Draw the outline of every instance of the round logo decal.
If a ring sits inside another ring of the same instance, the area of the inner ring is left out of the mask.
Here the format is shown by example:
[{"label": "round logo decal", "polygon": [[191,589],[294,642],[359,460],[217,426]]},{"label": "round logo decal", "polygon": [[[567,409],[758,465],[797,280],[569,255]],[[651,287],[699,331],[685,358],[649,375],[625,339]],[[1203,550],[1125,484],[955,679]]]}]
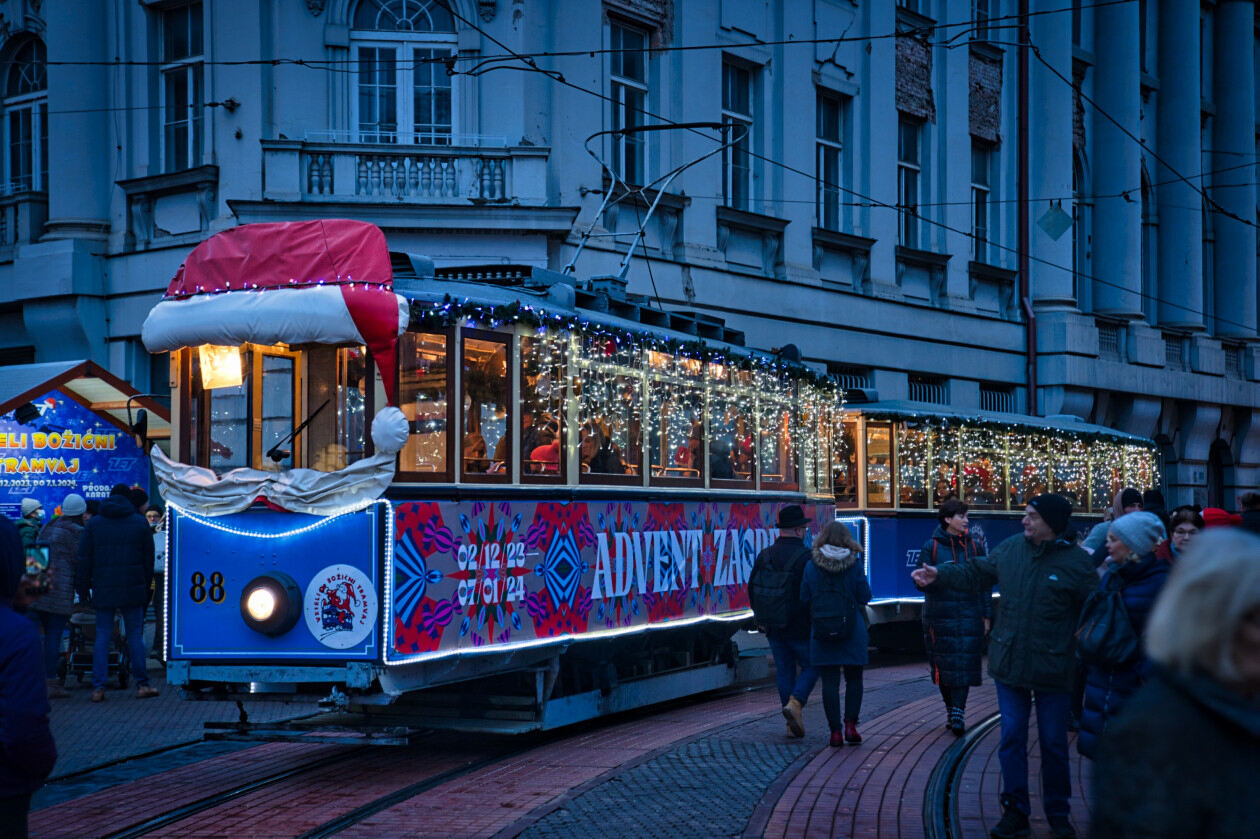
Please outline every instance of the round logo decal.
[{"label": "round logo decal", "polygon": [[306,590],[304,600],[304,614],[307,627],[322,644],[333,649],[347,649],[363,642],[371,632],[376,621],[378,605],[376,592],[370,580],[364,572],[350,565],[336,564],[327,567],[316,573]]}]

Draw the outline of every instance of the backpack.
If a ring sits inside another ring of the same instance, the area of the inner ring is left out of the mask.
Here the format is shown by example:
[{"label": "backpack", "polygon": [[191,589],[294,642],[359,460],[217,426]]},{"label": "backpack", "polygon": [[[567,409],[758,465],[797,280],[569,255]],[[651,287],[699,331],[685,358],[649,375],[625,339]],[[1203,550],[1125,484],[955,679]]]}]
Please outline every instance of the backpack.
[{"label": "backpack", "polygon": [[821,584],[811,600],[810,607],[813,638],[821,642],[842,642],[853,636],[855,623],[858,619],[857,604],[845,574],[824,572]]},{"label": "backpack", "polygon": [[1086,664],[1105,667],[1117,667],[1125,665],[1137,657],[1140,649],[1140,641],[1128,615],[1121,590],[1108,584],[1107,588],[1098,590],[1089,595],[1083,607],[1076,632],[1077,657]]},{"label": "backpack", "polygon": [[620,457],[612,449],[612,440],[604,440],[601,446],[591,458],[589,465],[590,471],[594,473],[611,474],[625,474],[625,467]]},{"label": "backpack", "polygon": [[806,549],[781,568],[772,563],[766,563],[753,574],[749,584],[750,599],[756,623],[772,631],[785,630],[791,622],[792,614],[799,602],[799,575],[793,572],[799,560],[810,552]]}]

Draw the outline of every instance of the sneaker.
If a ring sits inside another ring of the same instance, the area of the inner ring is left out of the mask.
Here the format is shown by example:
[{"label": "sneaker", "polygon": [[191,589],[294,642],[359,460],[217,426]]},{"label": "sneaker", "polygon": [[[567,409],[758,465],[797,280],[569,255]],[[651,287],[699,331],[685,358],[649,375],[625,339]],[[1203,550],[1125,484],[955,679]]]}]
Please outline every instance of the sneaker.
[{"label": "sneaker", "polygon": [[787,722],[788,727],[794,737],[800,738],[805,735],[802,714],[802,704],[797,698],[791,697],[786,705],[783,707],[782,712]]},{"label": "sneaker", "polygon": [[994,839],[1016,839],[1016,837],[1025,837],[1030,835],[1029,817],[1013,805],[1004,801],[1003,805],[1004,813],[998,824],[991,829],[990,836]]},{"label": "sneaker", "polygon": [[949,712],[949,722],[948,726],[951,732],[960,737],[966,731],[965,720],[965,714],[962,708],[952,707]]},{"label": "sneaker", "polygon": [[862,737],[858,732],[856,726],[856,720],[849,719],[844,721],[844,739],[851,744],[857,744],[862,742]]},{"label": "sneaker", "polygon": [[829,745],[832,747],[842,747],[844,744],[844,738],[842,730],[833,730],[830,735]]},{"label": "sneaker", "polygon": [[1077,834],[1068,817],[1064,815],[1047,815],[1047,822],[1051,830],[1051,835],[1056,839],[1075,839]]},{"label": "sneaker", "polygon": [[98,703],[105,700],[105,693],[104,689],[99,688],[94,690],[89,700],[94,703]]},{"label": "sneaker", "polygon": [[150,685],[146,684],[138,686],[136,693],[136,698],[141,699],[155,697],[159,695],[159,691]]}]

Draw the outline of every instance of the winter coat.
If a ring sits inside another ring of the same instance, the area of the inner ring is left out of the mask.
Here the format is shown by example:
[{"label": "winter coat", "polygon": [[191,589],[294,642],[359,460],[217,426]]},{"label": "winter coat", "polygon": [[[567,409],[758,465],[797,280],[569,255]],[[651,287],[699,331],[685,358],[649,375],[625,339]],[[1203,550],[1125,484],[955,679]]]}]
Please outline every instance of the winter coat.
[{"label": "winter coat", "polygon": [[[760,571],[772,567],[782,567],[789,564],[794,575],[789,591],[799,592],[801,578],[809,561],[809,552],[802,539],[794,536],[781,536],[773,544],[766,548],[757,556],[749,580],[749,589],[751,598],[752,582]],[[790,621],[786,629],[777,631],[772,630],[767,633],[778,640],[808,640],[810,636],[808,606],[799,600],[792,605]]]},{"label": "winter coat", "polygon": [[58,615],[68,616],[73,612],[75,577],[83,525],[65,518],[56,518],[39,532],[38,541],[49,545],[49,562],[48,569],[50,588],[46,593],[32,604],[30,609]]},{"label": "winter coat", "polygon": [[805,566],[801,586],[801,598],[808,606],[818,594],[826,577],[842,576],[841,582],[855,602],[855,613],[851,618],[854,632],[844,641],[828,641],[819,639],[810,631],[810,664],[814,667],[867,664],[869,640],[864,608],[872,596],[860,555],[849,553],[839,558],[828,557],[815,547],[810,561]]},{"label": "winter coat", "polygon": [[12,601],[25,567],[24,549],[14,524],[0,520],[0,798],[29,795],[39,788],[56,763],[56,750],[49,724],[50,707],[45,684],[42,641],[36,628],[29,618],[14,611]]},{"label": "winter coat", "polygon": [[[1080,754],[1091,759],[1096,758],[1097,741],[1124,704],[1143,683],[1148,663],[1143,655],[1136,661],[1115,668],[1093,665],[1086,666],[1084,701],[1077,742]],[[1120,590],[1130,622],[1139,638],[1143,638],[1150,611],[1167,578],[1170,568],[1169,563],[1152,553],[1136,561],[1117,565],[1110,564],[1099,585],[1099,591]]]},{"label": "winter coat", "polygon": [[1112,721],[1100,743],[1093,779],[1092,835],[1117,839],[1207,839],[1256,836],[1255,777],[1260,764],[1260,704],[1204,675],[1175,673],[1159,666],[1151,666],[1149,681],[1128,701],[1123,714]]},{"label": "winter coat", "polygon": [[1013,687],[1051,692],[1070,692],[1075,678],[1074,635],[1083,602],[1099,582],[1089,555],[1064,537],[1036,545],[1019,533],[1001,542],[990,555],[937,567],[938,577],[926,591],[954,588],[982,591],[999,584],[1001,598],[989,640],[989,674],[994,680]]},{"label": "winter coat", "polygon": [[[922,616],[925,645],[934,684],[946,687],[981,685],[981,662],[985,645],[985,631],[984,620],[989,611],[991,592],[987,590],[978,592],[964,589],[934,589],[926,593]],[[932,537],[924,546],[920,555],[920,563],[938,566],[961,562],[980,555],[980,546],[967,534],[955,536],[938,526]]]},{"label": "winter coat", "polygon": [[36,546],[41,525],[38,521],[27,517],[19,518],[15,523],[21,539],[21,543],[24,550],[24,556],[27,550]]},{"label": "winter coat", "polygon": [[1256,510],[1244,510],[1241,514],[1241,521],[1240,526],[1244,529],[1260,536],[1260,509]]},{"label": "winter coat", "polygon": [[111,496],[100,503],[99,515],[93,517],[84,530],[80,545],[76,583],[81,599],[86,599],[90,588],[92,604],[96,609],[126,608],[146,605],[149,601],[154,562],[154,546],[152,532],[144,518],[135,509],[129,500],[121,496]]}]

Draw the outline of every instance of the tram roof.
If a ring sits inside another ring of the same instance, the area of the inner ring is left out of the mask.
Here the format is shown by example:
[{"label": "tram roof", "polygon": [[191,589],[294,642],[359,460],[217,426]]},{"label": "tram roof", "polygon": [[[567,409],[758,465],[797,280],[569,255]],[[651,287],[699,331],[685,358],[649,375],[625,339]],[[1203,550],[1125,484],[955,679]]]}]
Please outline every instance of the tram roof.
[{"label": "tram roof", "polygon": [[1057,415],[1042,417],[1013,413],[985,411],[961,411],[942,406],[931,406],[904,400],[884,400],[863,404],[853,404],[846,406],[847,410],[875,418],[906,420],[916,419],[944,421],[954,424],[972,424],[994,426],[1017,426],[1112,438],[1119,442],[1154,445],[1150,439],[1104,426],[1088,423],[1072,415]]}]

